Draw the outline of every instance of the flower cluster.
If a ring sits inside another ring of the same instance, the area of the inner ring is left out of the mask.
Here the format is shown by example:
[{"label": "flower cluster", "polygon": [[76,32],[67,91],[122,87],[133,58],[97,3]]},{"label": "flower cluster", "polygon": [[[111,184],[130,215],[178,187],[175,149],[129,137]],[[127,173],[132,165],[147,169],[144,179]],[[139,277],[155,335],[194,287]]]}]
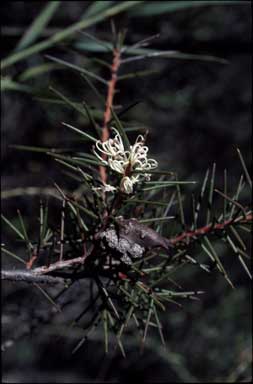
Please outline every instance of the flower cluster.
[{"label": "flower cluster", "polygon": [[[134,184],[138,183],[141,179],[149,180],[151,175],[147,172],[159,166],[156,160],[147,158],[148,147],[144,145],[145,141],[143,136],[139,135],[136,140],[134,145],[130,147],[129,151],[125,150],[121,136],[115,128],[111,128],[115,133],[115,137],[103,142],[99,139],[96,143],[96,148],[99,153],[98,154],[94,148],[94,153],[102,163],[108,166],[116,172],[122,175],[122,178],[120,184],[120,190],[128,194],[132,193]],[[144,171],[144,173],[135,174],[136,171]],[[102,155],[107,155],[105,160]]]}]

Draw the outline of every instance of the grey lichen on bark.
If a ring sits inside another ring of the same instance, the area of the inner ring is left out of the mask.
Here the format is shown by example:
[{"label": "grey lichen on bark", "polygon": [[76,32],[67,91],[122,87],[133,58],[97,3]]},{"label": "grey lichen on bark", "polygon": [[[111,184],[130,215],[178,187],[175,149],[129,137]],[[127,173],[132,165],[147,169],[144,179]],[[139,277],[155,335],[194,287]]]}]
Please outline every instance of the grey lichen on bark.
[{"label": "grey lichen on bark", "polygon": [[137,259],[142,257],[145,251],[145,248],[140,246],[139,244],[134,243],[127,239],[119,236],[118,235],[115,229],[111,228],[109,228],[100,233],[99,237],[106,240],[108,247],[117,251],[122,255],[121,257],[121,261],[127,264],[131,264],[132,262],[132,258]]}]

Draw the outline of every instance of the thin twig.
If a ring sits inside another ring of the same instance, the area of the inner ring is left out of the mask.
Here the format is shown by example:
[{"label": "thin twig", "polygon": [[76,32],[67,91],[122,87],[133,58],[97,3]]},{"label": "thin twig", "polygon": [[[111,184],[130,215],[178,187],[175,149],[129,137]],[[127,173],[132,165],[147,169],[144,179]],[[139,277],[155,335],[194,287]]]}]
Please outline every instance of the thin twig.
[{"label": "thin twig", "polygon": [[202,236],[213,231],[220,230],[222,230],[234,223],[248,223],[252,222],[253,217],[252,213],[250,213],[245,216],[241,216],[236,219],[233,218],[225,221],[223,223],[209,224],[203,227],[197,229],[193,231],[186,231],[179,235],[174,238],[170,239],[170,244],[175,245],[178,243],[200,236]]},{"label": "thin twig", "polygon": [[48,267],[46,266],[38,267],[32,270],[35,275],[40,275],[47,274],[53,272],[70,267],[74,265],[82,265],[84,262],[84,257],[76,257],[76,258],[68,260],[59,261],[49,265]]}]

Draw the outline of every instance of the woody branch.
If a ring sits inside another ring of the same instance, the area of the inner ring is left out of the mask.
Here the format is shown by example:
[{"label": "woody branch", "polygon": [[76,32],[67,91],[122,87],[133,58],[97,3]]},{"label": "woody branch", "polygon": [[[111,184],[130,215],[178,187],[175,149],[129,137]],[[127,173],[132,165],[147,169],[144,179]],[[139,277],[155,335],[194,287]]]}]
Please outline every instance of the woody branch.
[{"label": "woody branch", "polygon": [[[116,85],[118,77],[118,72],[121,62],[121,53],[119,49],[116,47],[113,51],[113,61],[111,67],[111,78],[108,82],[107,94],[104,113],[102,131],[101,141],[103,142],[109,139],[109,129],[108,125],[110,120],[111,120],[111,110],[113,106],[114,97],[116,88]],[[106,167],[100,166],[99,170],[102,182],[106,184],[107,176]],[[105,159],[107,155],[103,154],[103,158]]]},{"label": "woody branch", "polygon": [[179,235],[169,240],[172,245],[175,245],[181,242],[200,237],[209,233],[217,231],[221,231],[233,224],[236,223],[240,223],[240,224],[252,222],[253,216],[250,212],[244,216],[241,216],[236,219],[232,218],[225,221],[223,223],[209,224],[205,226],[196,229],[192,231],[186,231]]},{"label": "woody branch", "polygon": [[1,280],[8,280],[14,282],[22,282],[34,284],[34,283],[41,284],[53,285],[61,283],[61,284],[66,282],[65,281],[62,277],[58,277],[46,275],[39,275],[35,273],[30,271],[22,270],[13,270],[9,271],[8,270],[4,271],[1,271]]},{"label": "woody branch", "polygon": [[[61,272],[66,269],[74,265],[82,265],[85,261],[83,257],[79,257],[72,259],[63,261],[59,261],[54,263],[47,267],[46,266],[38,267],[28,271],[24,270],[1,271],[1,279],[15,282],[20,281],[31,283],[42,283],[51,284],[64,283],[65,279],[63,273],[61,277]],[[199,228],[193,231],[187,231],[171,239],[170,238],[170,243],[174,246],[190,239],[195,239],[207,234],[223,230],[234,224],[240,224],[251,223],[253,218],[252,212],[245,215],[240,216],[235,219],[229,219],[221,223],[217,223],[214,225],[210,224]],[[50,273],[57,273],[58,271],[58,276],[51,276]],[[87,277],[92,277],[88,272]],[[82,274],[82,277],[85,277],[85,274]]]}]

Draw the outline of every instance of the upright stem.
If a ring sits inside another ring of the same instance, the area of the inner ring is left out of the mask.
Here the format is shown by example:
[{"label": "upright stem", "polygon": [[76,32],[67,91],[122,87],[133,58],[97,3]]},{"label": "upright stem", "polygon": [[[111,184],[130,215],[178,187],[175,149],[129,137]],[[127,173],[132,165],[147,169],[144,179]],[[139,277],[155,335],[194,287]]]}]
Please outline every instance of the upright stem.
[{"label": "upright stem", "polygon": [[[116,47],[113,51],[113,61],[111,67],[111,78],[108,83],[107,94],[106,102],[105,107],[103,123],[101,141],[103,142],[109,139],[109,129],[108,124],[111,119],[111,110],[113,106],[113,102],[115,93],[116,85],[118,76],[118,72],[121,62],[121,51],[117,48]],[[106,183],[107,179],[107,175],[106,168],[102,166],[100,166],[99,170],[102,183]],[[103,155],[103,159],[106,159],[106,155],[104,153]]]}]

